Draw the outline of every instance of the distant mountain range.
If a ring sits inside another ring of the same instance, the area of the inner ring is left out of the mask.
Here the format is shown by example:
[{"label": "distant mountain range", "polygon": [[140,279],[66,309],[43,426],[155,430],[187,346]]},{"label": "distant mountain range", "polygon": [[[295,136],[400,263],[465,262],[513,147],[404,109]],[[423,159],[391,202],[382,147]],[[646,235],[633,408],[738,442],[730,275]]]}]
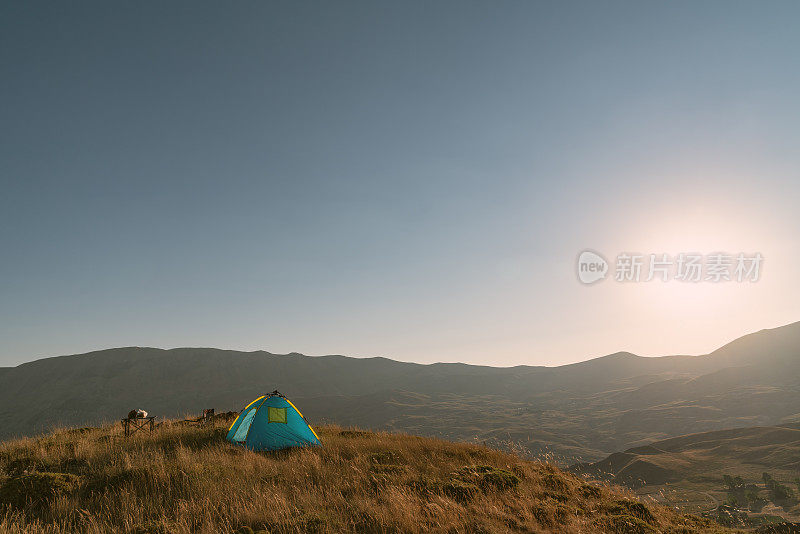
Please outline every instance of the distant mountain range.
[{"label": "distant mountain range", "polygon": [[109,349],[85,354],[48,358],[0,370],[0,438],[39,433],[55,425],[88,425],[121,418],[131,409],[141,407],[156,415],[173,416],[198,412],[205,407],[235,411],[261,393],[277,389],[291,398],[311,421],[344,424],[438,436],[454,440],[475,440],[507,446],[531,455],[543,455],[563,464],[599,460],[613,452],[684,434],[740,427],[767,426],[800,422],[800,322],[744,336],[705,356],[642,357],[622,352],[566,366],[499,368],[461,364],[412,364],[385,359],[242,352],[205,348],[160,349],[133,347]]}]

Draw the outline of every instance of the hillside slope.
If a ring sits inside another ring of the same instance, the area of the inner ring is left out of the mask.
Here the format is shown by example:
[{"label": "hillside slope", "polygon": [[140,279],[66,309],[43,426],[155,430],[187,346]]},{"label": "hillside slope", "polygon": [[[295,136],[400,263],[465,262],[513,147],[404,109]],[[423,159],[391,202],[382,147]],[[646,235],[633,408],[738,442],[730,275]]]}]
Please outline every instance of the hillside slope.
[{"label": "hillside slope", "polygon": [[[768,473],[774,480],[794,488],[800,469],[800,429],[789,427],[754,427],[692,434],[669,439],[615,453],[598,462],[574,466],[569,470],[633,488],[641,495],[652,495],[680,502],[683,508],[707,509],[716,503],[737,499],[741,507],[796,520],[800,519],[800,502],[795,498],[772,502],[763,480],[763,473]],[[741,489],[727,487],[722,477],[726,475],[742,478]],[[745,497],[748,492],[757,497],[751,504]]]},{"label": "hillside slope", "polygon": [[323,447],[274,453],[254,453],[224,441],[226,425],[222,420],[215,428],[201,429],[168,423],[152,434],[123,438],[117,428],[62,430],[35,440],[27,439],[0,444],[0,508],[0,532],[50,533],[83,532],[175,533],[224,533],[262,531],[274,533],[317,532],[429,532],[476,533],[545,531],[550,532],[610,532],[639,533],[672,532],[719,532],[724,529],[702,518],[681,515],[666,507],[643,504],[616,489],[586,484],[548,464],[528,461],[485,447],[403,435],[320,428]]},{"label": "hillside slope", "polygon": [[276,355],[264,352],[241,352],[212,349],[181,349],[123,348],[40,360],[0,371],[0,438],[40,433],[57,424],[82,425],[117,419],[136,406],[155,414],[168,417],[196,411],[200,406],[233,411],[263,392],[278,389],[299,402],[312,420],[423,434],[457,440],[476,440],[523,449],[531,456],[545,456],[566,465],[579,461],[597,461],[610,453],[681,434],[737,427],[777,425],[800,421],[800,323],[745,336],[708,355],[646,358],[623,352],[567,366],[498,368],[457,364],[420,365],[379,358],[360,359],[337,356]]},{"label": "hillside slope", "polygon": [[586,465],[586,469],[598,474],[607,474],[613,476],[613,482],[628,485],[661,484],[667,482],[676,482],[683,479],[708,477],[719,482],[721,472],[730,472],[758,479],[765,470],[785,472],[786,476],[800,472],[800,429],[781,427],[754,427],[692,434],[655,442],[649,445],[629,449],[623,452],[613,454],[601,461]]}]

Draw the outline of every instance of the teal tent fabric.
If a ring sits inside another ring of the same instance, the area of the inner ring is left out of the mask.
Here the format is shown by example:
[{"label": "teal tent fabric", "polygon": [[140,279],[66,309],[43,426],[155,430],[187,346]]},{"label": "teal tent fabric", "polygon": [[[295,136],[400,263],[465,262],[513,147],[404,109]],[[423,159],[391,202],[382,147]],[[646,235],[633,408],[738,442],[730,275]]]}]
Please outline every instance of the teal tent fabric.
[{"label": "teal tent fabric", "polygon": [[258,398],[246,406],[231,426],[225,439],[256,451],[270,450],[317,445],[321,445],[319,438],[302,415],[292,403],[277,391]]}]

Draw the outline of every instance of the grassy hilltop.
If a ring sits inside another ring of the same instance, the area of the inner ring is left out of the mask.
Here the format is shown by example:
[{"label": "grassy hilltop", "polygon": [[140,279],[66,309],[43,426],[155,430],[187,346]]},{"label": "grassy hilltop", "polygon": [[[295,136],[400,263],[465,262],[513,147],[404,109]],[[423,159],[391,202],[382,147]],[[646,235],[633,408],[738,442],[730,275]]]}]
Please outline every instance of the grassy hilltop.
[{"label": "grassy hilltop", "polygon": [[221,420],[215,428],[196,428],[168,421],[153,434],[124,438],[117,427],[60,430],[36,439],[28,438],[0,444],[0,532],[51,533],[82,532],[172,533],[205,532],[351,532],[608,532],[633,533],[666,532],[683,533],[724,531],[720,526],[695,516],[685,516],[665,507],[640,503],[622,490],[588,484],[548,464],[528,461],[487,447],[398,434],[363,432],[331,426],[319,428],[324,447],[259,454],[229,444],[223,438],[228,425]]}]

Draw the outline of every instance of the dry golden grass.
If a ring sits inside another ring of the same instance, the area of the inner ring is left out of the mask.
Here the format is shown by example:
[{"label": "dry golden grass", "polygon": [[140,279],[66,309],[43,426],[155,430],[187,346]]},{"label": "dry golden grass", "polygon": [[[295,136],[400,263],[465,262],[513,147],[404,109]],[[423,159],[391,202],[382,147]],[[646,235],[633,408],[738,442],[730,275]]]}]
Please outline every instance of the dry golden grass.
[{"label": "dry golden grass", "polygon": [[282,532],[443,532],[454,533],[503,532],[682,532],[719,532],[725,530],[704,519],[679,514],[667,508],[642,504],[620,490],[590,485],[547,464],[532,462],[489,448],[406,435],[345,430],[332,426],[320,428],[323,447],[258,454],[225,442],[223,422],[215,428],[197,428],[167,422],[153,434],[123,438],[118,428],[61,430],[37,439],[23,439],[0,444],[0,532],[51,533],[83,532],[174,533]]}]

